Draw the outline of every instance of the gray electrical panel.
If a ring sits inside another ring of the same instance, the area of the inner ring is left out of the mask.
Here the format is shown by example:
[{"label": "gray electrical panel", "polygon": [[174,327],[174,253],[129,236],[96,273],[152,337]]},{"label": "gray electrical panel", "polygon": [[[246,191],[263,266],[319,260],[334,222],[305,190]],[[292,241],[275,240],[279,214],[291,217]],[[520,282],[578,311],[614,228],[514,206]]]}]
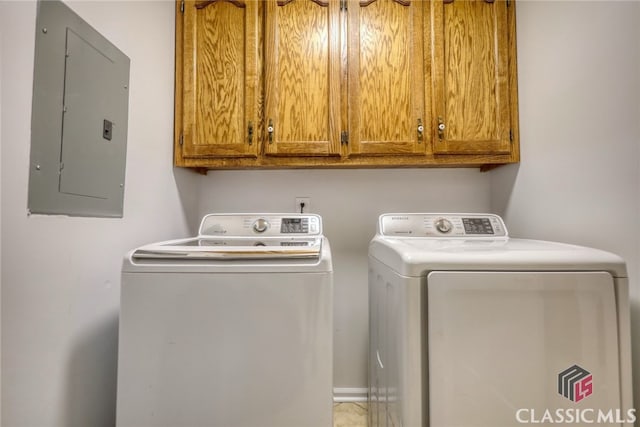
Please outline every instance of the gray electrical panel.
[{"label": "gray electrical panel", "polygon": [[38,1],[31,134],[31,153],[28,208],[31,213],[105,217],[122,217],[124,192],[128,112],[129,58],[63,3],[57,0]]}]

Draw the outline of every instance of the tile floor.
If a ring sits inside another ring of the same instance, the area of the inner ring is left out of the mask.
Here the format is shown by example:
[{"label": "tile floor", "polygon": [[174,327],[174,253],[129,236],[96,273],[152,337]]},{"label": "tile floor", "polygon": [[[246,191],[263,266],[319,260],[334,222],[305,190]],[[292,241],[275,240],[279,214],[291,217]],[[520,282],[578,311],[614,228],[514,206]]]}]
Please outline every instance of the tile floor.
[{"label": "tile floor", "polygon": [[334,427],[367,427],[367,403],[353,402],[354,403],[334,403]]}]

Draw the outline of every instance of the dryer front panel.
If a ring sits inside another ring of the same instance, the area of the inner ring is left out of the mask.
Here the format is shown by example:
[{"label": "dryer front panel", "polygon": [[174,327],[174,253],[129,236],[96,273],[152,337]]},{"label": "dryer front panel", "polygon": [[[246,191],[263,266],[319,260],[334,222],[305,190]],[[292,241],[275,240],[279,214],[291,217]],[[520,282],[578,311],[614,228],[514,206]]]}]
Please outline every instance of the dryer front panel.
[{"label": "dryer front panel", "polygon": [[[615,287],[613,278],[605,272],[435,272],[429,274],[427,280],[427,330],[429,382],[429,426],[513,426],[522,422],[550,425],[581,415],[584,421],[597,418],[600,409],[606,414],[621,408],[620,387],[620,371]],[[622,425],[615,419],[609,425]]]}]

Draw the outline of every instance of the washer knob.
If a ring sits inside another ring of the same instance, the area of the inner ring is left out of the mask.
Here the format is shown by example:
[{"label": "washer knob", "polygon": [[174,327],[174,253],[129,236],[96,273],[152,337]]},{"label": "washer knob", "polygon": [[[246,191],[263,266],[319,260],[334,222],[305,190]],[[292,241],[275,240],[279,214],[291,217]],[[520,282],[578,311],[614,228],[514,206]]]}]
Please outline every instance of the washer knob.
[{"label": "washer knob", "polygon": [[441,233],[445,234],[451,232],[453,227],[451,222],[445,218],[441,218],[436,221],[435,226],[437,230]]},{"label": "washer knob", "polygon": [[268,228],[269,227],[269,223],[266,219],[262,218],[256,220],[253,225],[253,228],[255,232],[261,233],[265,232]]}]

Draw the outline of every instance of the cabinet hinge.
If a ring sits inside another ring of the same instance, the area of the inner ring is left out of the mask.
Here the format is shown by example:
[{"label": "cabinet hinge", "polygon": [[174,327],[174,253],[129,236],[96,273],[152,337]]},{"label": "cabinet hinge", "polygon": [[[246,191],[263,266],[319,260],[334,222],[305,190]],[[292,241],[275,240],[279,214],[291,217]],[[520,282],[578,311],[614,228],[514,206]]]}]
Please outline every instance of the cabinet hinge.
[{"label": "cabinet hinge", "polygon": [[181,1],[180,10],[182,14],[184,14],[184,10],[185,6],[184,1]]},{"label": "cabinet hinge", "polygon": [[510,142],[513,142],[513,130],[511,129],[510,128],[509,135]]},{"label": "cabinet hinge", "polygon": [[341,136],[340,138],[341,144],[348,144],[349,140],[349,136],[347,131],[343,131],[341,132]]},{"label": "cabinet hinge", "polygon": [[346,11],[347,9],[347,0],[340,0],[340,10],[342,11]]},{"label": "cabinet hinge", "polygon": [[179,145],[182,146],[183,146],[184,140],[183,133],[181,133],[179,139]]},{"label": "cabinet hinge", "polygon": [[512,0],[506,0],[506,6],[509,7],[510,7],[511,1]]}]

